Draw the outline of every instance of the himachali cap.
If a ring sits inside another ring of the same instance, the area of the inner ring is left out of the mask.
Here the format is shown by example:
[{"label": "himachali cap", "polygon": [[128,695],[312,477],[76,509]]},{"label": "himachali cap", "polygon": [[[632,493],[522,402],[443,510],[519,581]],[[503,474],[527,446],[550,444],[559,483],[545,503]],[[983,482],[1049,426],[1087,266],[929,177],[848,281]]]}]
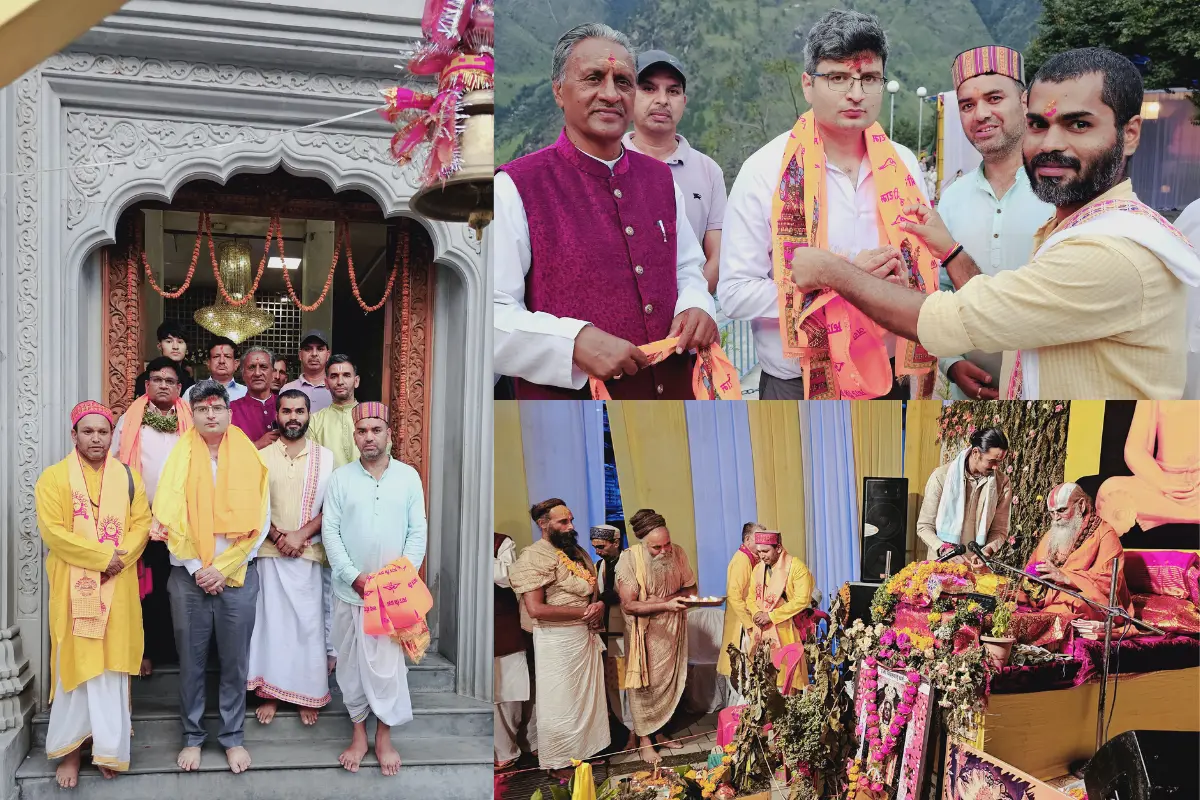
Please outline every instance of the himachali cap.
[{"label": "himachali cap", "polygon": [[355,424],[359,421],[366,418],[378,418],[384,421],[386,425],[389,421],[389,414],[388,407],[383,403],[375,401],[360,403],[356,405],[352,411],[352,420]]},{"label": "himachali cap", "polygon": [[72,409],[70,417],[72,427],[76,426],[81,419],[86,416],[92,414],[97,414],[103,416],[109,421],[111,426],[114,422],[114,415],[110,409],[97,401],[87,400],[78,404]]},{"label": "himachali cap", "polygon": [[774,531],[767,531],[756,531],[754,534],[754,543],[776,547],[780,546],[781,540],[781,533]]},{"label": "himachali cap", "polygon": [[988,74],[998,74],[1006,76],[1024,84],[1023,59],[1020,52],[1004,46],[994,45],[969,49],[956,56],[952,64],[952,82],[956,90],[964,82],[973,77]]},{"label": "himachali cap", "polygon": [[619,542],[620,538],[620,532],[615,526],[607,525],[599,525],[590,527],[590,539],[612,542]]}]

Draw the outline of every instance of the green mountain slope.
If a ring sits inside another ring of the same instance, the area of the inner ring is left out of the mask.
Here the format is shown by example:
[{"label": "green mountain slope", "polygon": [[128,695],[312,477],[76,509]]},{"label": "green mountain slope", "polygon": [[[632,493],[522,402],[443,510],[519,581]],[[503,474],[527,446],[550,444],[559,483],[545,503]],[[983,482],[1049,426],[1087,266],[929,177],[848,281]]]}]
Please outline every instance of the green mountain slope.
[{"label": "green mountain slope", "polygon": [[1024,51],[1030,44],[1036,32],[1038,20],[1042,12],[1042,0],[973,0],[974,5],[982,20],[992,34],[995,42]]},{"label": "green mountain slope", "polygon": [[[559,34],[582,21],[601,20],[628,33],[639,48],[664,48],[679,56],[689,68],[688,105],[680,130],[694,145],[719,161],[730,183],[745,157],[790,126],[806,108],[800,87],[805,32],[830,6],[823,0],[508,0],[497,22],[497,156],[499,164],[552,142],[561,127],[561,117],[549,87],[550,53]],[[845,6],[877,15],[888,32],[891,50],[887,73],[903,87],[896,97],[896,140],[916,148],[918,112],[917,87],[924,85],[931,95],[950,88],[949,66],[954,55],[969,46],[997,41],[975,7],[981,5],[999,26],[1009,19],[1000,0],[847,0]],[[923,146],[929,149],[933,138],[934,105],[925,104]],[[889,104],[886,94],[880,122],[888,128]],[[1023,0],[1015,5],[1026,6],[1038,0]]]}]

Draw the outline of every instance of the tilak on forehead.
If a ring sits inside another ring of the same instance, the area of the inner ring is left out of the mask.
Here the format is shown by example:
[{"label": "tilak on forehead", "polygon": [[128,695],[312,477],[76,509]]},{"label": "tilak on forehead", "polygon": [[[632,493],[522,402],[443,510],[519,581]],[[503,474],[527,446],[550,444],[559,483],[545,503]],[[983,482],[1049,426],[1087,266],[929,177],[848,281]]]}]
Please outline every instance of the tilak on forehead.
[{"label": "tilak on forehead", "polygon": [[1087,497],[1086,493],[1075,483],[1071,482],[1067,482],[1055,486],[1050,492],[1047,497],[1047,505],[1050,510],[1059,508],[1063,508],[1074,502]]},{"label": "tilak on forehead", "polygon": [[1057,103],[1056,99],[1051,99],[1044,108],[1043,115],[1051,119],[1057,112]]}]

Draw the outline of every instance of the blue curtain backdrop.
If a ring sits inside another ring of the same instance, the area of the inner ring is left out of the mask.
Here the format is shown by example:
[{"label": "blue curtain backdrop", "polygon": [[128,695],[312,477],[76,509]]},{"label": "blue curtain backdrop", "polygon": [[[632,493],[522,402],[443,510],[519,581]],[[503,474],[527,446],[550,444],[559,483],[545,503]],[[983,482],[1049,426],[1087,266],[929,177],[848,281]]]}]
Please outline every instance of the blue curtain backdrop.
[{"label": "blue curtain backdrop", "polygon": [[757,518],[755,489],[748,415],[745,403],[719,403],[690,401],[685,404],[695,518],[699,589],[700,595],[725,594],[727,564],[741,543],[741,529],[744,523]]},{"label": "blue curtain backdrop", "polygon": [[804,461],[805,509],[807,564],[823,597],[822,606],[828,610],[830,598],[844,582],[858,579],[860,552],[859,498],[854,464],[850,401],[799,402],[800,428]]},{"label": "blue curtain backdrop", "polygon": [[[595,561],[596,555],[590,544],[589,527],[605,522],[603,407],[599,401],[562,402],[558,401],[520,401],[520,414],[525,472],[530,505],[551,497],[563,498],[573,513],[580,543]],[[540,536],[540,530],[531,522],[535,542]]]}]

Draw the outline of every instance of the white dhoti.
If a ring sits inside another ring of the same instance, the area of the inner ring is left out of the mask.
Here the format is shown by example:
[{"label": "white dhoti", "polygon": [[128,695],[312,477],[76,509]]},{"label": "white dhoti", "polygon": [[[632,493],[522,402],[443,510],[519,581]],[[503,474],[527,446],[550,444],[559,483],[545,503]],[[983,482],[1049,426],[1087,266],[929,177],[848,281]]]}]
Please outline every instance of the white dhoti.
[{"label": "white dhoti", "polygon": [[46,742],[46,751],[49,758],[56,759],[70,754],[90,738],[92,742],[93,764],[117,771],[126,771],[129,767],[131,743],[130,675],[105,670],[102,674],[84,682],[71,691],[64,690],[60,679],[56,679],[55,698],[51,706]]},{"label": "white dhoti", "polygon": [[550,627],[535,626],[533,633],[535,652],[535,686],[539,733],[539,765],[544,769],[561,769],[570,766],[571,759],[587,759],[610,744],[602,660],[603,647],[599,635],[589,631],[586,624]]},{"label": "white dhoti", "polygon": [[521,752],[536,752],[537,746],[535,704],[530,702],[530,679],[525,651],[494,658],[494,755],[496,763],[503,763],[519,757]]},{"label": "white dhoti", "polygon": [[410,722],[413,717],[407,679],[407,668],[402,647],[389,637],[365,635],[362,629],[362,607],[349,604],[335,596],[332,600],[331,635],[337,654],[336,678],[347,709],[353,721],[357,723],[365,721],[369,713],[374,713],[378,720],[391,728]]},{"label": "white dhoti", "polygon": [[273,698],[307,708],[320,708],[331,700],[326,657],[327,645],[322,567],[318,562],[301,558],[265,557],[257,560],[260,585],[255,622],[248,655],[247,690],[255,691],[259,696]]}]

